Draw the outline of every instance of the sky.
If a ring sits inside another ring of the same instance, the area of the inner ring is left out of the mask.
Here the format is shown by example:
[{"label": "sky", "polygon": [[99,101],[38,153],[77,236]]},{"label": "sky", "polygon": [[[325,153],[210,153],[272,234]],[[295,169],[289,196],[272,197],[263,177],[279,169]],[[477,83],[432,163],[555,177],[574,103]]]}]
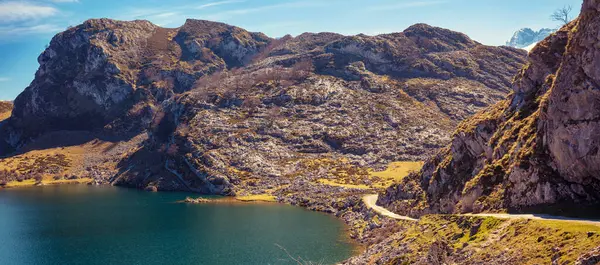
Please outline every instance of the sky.
[{"label": "sky", "polygon": [[0,0],[0,100],[12,100],[30,84],[38,67],[37,58],[54,35],[70,26],[75,26],[90,18],[110,18],[124,20],[146,19],[160,26],[173,28],[181,26],[187,18],[203,19],[223,22],[253,31],[262,32],[272,37],[280,37],[287,34],[296,35],[306,32],[335,32],[347,35],[363,34],[372,35],[402,31],[413,24],[424,23],[465,33],[475,40],[487,45],[502,45],[520,28],[529,27],[537,30],[544,27],[557,28],[559,24],[550,20],[549,16],[555,10],[566,5],[572,5],[574,16],[579,12],[582,0],[25,0]]}]

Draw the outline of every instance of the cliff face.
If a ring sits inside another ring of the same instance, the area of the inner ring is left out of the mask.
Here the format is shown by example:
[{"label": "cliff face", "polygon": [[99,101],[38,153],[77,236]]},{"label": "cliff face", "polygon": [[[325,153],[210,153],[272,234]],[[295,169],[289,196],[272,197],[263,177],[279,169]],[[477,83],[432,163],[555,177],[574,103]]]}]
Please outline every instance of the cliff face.
[{"label": "cliff face", "polygon": [[55,36],[48,47],[38,58],[40,66],[35,79],[15,101],[15,109],[12,116],[12,124],[28,136],[53,130],[101,128],[112,122],[129,114],[133,120],[150,116],[151,103],[135,106],[141,102],[155,102],[163,100],[176,93],[190,90],[196,78],[221,70],[241,65],[268,43],[270,39],[262,34],[250,33],[238,28],[212,22],[189,20],[181,28],[175,29],[160,28],[146,21],[138,21],[126,22],[103,19],[87,21]]},{"label": "cliff face", "polygon": [[427,163],[419,173],[411,175],[400,184],[390,187],[379,202],[399,212],[416,216],[429,212],[442,213],[491,211],[556,205],[564,203],[584,205],[598,202],[600,198],[600,157],[598,153],[599,133],[598,87],[600,79],[600,50],[597,44],[600,37],[600,2],[595,0],[585,0],[580,17],[543,41],[530,54],[528,63],[516,77],[511,97],[461,123],[453,136],[452,143]]},{"label": "cliff face", "polygon": [[[56,131],[83,130],[99,135],[135,135],[146,132],[149,138],[128,152],[124,152],[113,170],[103,169],[102,177],[111,172],[112,178],[100,180],[140,188],[148,187],[169,190],[188,190],[215,194],[262,193],[274,187],[293,187],[294,175],[308,176],[307,168],[318,172],[321,165],[306,166],[316,160],[346,161],[357,168],[380,167],[392,161],[405,160],[422,160],[448,141],[450,132],[460,120],[505,97],[513,76],[523,64],[526,55],[524,51],[507,47],[490,47],[479,44],[463,34],[423,24],[412,26],[403,32],[376,36],[344,36],[333,33],[306,33],[299,36],[273,39],[235,27],[207,21],[189,20],[182,27],[174,29],[160,28],[146,21],[124,22],[102,19],[88,21],[57,35],[39,59],[40,67],[32,84],[17,98],[12,116],[0,133],[7,145],[23,150],[40,135],[44,136]],[[371,183],[371,179],[361,177],[356,184]]]}]

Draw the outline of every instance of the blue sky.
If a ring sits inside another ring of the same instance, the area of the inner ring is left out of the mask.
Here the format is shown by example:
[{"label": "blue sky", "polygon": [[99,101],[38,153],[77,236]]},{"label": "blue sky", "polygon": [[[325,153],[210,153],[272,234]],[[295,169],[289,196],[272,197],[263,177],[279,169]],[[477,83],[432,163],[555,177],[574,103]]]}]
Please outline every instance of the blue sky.
[{"label": "blue sky", "polygon": [[519,28],[528,27],[536,29],[544,27],[554,28],[559,25],[548,18],[556,8],[572,4],[575,14],[579,12],[582,0],[145,0],[0,0],[0,100],[12,100],[32,81],[38,65],[37,58],[54,34],[91,18],[105,17],[125,20],[146,19],[164,27],[178,27],[188,18],[204,19],[224,22],[250,30],[263,32],[272,37],[278,37],[288,34],[296,35],[306,32],[336,32],[348,35],[363,33],[371,35],[401,31],[414,23],[426,23],[466,33],[475,40],[488,45],[503,45]]}]

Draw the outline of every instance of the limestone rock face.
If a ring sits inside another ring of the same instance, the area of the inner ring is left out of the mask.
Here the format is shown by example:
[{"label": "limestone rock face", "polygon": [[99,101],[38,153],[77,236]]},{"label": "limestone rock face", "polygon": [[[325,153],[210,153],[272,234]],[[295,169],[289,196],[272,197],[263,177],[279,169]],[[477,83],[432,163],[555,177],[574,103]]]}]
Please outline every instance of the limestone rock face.
[{"label": "limestone rock face", "polygon": [[[145,148],[130,156],[126,165],[141,164],[114,178],[118,184],[132,186],[164,182],[164,175],[178,175],[194,189],[204,193],[260,193],[267,187],[294,186],[293,182],[314,182],[318,175],[306,172],[306,165],[323,158],[348,161],[361,167],[379,167],[393,161],[423,159],[450,139],[446,137],[458,121],[505,97],[514,70],[519,68],[525,53],[517,49],[489,47],[476,43],[463,34],[425,25],[416,25],[401,33],[378,36],[343,36],[331,33],[303,34],[295,38],[287,36],[273,42],[247,66],[224,74],[198,80],[196,88],[163,102],[164,115],[152,132],[152,136]],[[161,166],[154,171],[155,176],[147,177],[148,164],[135,162],[160,152],[167,153],[168,167]],[[413,69],[418,64],[427,66],[415,73]],[[492,75],[491,67],[498,71]]]},{"label": "limestone rock face", "polygon": [[580,184],[586,186],[600,181],[600,154],[597,150],[600,146],[600,58],[600,20],[599,16],[600,1],[586,1],[583,9],[587,12],[582,15],[578,24],[573,28],[575,32],[569,42],[569,48],[563,58],[561,69],[556,75],[556,79],[553,90],[548,99],[549,103],[546,115],[546,131],[545,135],[549,152],[559,174],[569,182]]},{"label": "limestone rock face", "polygon": [[38,58],[40,67],[33,82],[15,101],[15,109],[11,120],[14,126],[30,134],[59,129],[91,129],[104,126],[118,118],[123,117],[132,107],[143,101],[152,102],[164,100],[171,95],[189,90],[197,78],[216,71],[241,65],[268,43],[270,39],[262,34],[250,33],[238,28],[219,23],[205,21],[189,20],[181,27],[176,29],[166,29],[158,27],[147,21],[134,21],[128,22],[105,19],[93,19],[59,34],[53,38],[49,46]]},{"label": "limestone rock face", "polygon": [[419,173],[407,178],[400,184],[390,187],[379,202],[397,211],[415,216],[430,212],[443,213],[492,211],[504,209],[520,210],[525,208],[568,204],[581,206],[600,202],[600,155],[597,150],[600,143],[600,113],[599,109],[600,61],[600,1],[586,0],[579,18],[538,44],[529,55],[529,62],[517,76],[513,86],[514,91],[509,98],[461,123],[454,135],[452,143],[430,160]]},{"label": "limestone rock face", "polygon": [[33,82],[15,101],[15,108],[12,119],[17,127],[76,126],[87,126],[89,121],[101,123],[121,107],[121,103],[130,97],[135,88],[130,67],[127,61],[140,61],[141,55],[138,51],[144,41],[152,35],[156,27],[150,23],[145,21],[125,22],[118,22],[106,20],[89,20],[83,24],[59,34],[53,39],[50,45],[38,58],[40,67]]},{"label": "limestone rock face", "polygon": [[403,32],[376,36],[345,36],[333,33],[308,33],[276,39],[220,23],[188,19],[183,26],[173,29],[162,28],[145,21],[128,22],[100,19],[91,20],[57,35],[40,58],[40,68],[34,81],[16,100],[13,114],[0,131],[0,138],[5,145],[18,149],[42,135],[55,131],[81,130],[118,137],[124,142],[143,132],[148,139],[131,151],[124,153],[110,182],[117,185],[162,190],[189,190],[208,194],[261,193],[274,187],[290,186],[296,175],[307,177],[306,168],[317,171],[313,161],[343,161],[356,167],[382,167],[391,161],[424,159],[448,142],[451,131],[459,121],[507,96],[513,76],[525,61],[526,53],[518,49],[481,45],[463,34],[423,24],[412,26]]},{"label": "limestone rock face", "polygon": [[[465,78],[479,82],[490,88],[505,92],[506,87],[510,87],[512,79],[507,78],[512,68],[522,63],[521,58],[523,51],[508,47],[491,47],[482,45],[472,40],[464,34],[424,24],[418,24],[408,28],[404,32],[374,36],[361,35],[342,38],[325,46],[325,50],[333,56],[328,62],[334,61],[336,66],[358,60],[363,62],[367,70],[379,74],[406,78],[433,77],[439,79]],[[360,77],[341,73],[329,64],[327,68],[318,69],[327,73],[332,73],[350,79]]]}]

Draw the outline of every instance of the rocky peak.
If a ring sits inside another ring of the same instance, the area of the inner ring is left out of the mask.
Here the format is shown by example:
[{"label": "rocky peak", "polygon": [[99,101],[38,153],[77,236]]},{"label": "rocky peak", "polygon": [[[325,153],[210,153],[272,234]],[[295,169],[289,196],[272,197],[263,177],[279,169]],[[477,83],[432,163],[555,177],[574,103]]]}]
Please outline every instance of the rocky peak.
[{"label": "rocky peak", "polygon": [[120,21],[108,19],[91,19],[78,26],[70,28],[54,37],[49,46],[39,57],[40,66],[35,79],[15,101],[15,108],[11,122],[13,126],[34,135],[38,132],[59,129],[87,129],[100,128],[127,114],[133,109],[142,110],[143,115],[151,115],[148,108],[138,105],[143,102],[148,106],[153,106],[148,102],[164,100],[175,93],[180,93],[191,89],[195,81],[201,76],[225,69],[240,66],[248,62],[250,58],[268,44],[271,39],[260,33],[251,33],[239,28],[220,23],[197,20],[188,20],[181,28],[173,29],[161,28],[145,20],[127,21]]},{"label": "rocky peak", "polygon": [[240,28],[232,26],[222,23],[203,20],[188,19],[180,29],[174,39],[183,46],[184,60],[200,59],[207,52],[202,49],[208,49],[221,58],[222,58],[229,68],[238,67],[248,63],[252,56],[258,53],[272,39],[261,33],[252,33]]},{"label": "rocky peak", "polygon": [[47,128],[52,128],[88,126],[92,123],[101,123],[118,112],[123,102],[132,94],[136,87],[137,62],[141,61],[142,55],[140,51],[148,38],[152,36],[157,27],[146,21],[123,22],[106,19],[94,19],[55,35],[49,46],[38,58],[40,66],[36,74],[36,78],[15,101],[15,107],[12,120],[17,127],[23,127],[31,131]]},{"label": "rocky peak", "polygon": [[323,32],[321,33],[304,33],[295,37],[291,37],[290,35],[287,35],[282,38],[278,40],[281,44],[274,48],[272,55],[297,54],[314,51],[323,53],[323,47],[330,43],[338,40],[344,37],[343,35],[335,33]]},{"label": "rocky peak", "polygon": [[530,28],[523,28],[514,33],[513,37],[505,44],[508,46],[518,48],[525,48],[537,43],[557,30],[547,28],[543,28],[537,31]]},{"label": "rocky peak", "polygon": [[564,207],[550,207],[554,209],[572,210],[596,206],[600,201],[600,154],[597,149],[600,144],[600,112],[598,106],[600,95],[597,88],[600,83],[600,50],[597,44],[600,34],[600,0],[585,0],[580,17],[538,44],[529,55],[529,62],[516,77],[511,97],[461,123],[456,131],[451,144],[428,162],[418,174],[411,175],[400,184],[390,187],[379,202],[399,212],[415,215],[434,212],[441,213],[538,209],[559,205]]},{"label": "rocky peak", "polygon": [[[506,70],[496,66],[514,63],[516,65],[521,63],[519,57],[524,56],[525,52],[513,48],[485,46],[473,41],[464,34],[423,24],[418,24],[411,27],[402,33],[387,34],[376,36],[361,35],[344,37],[325,46],[325,52],[331,56],[319,58],[328,60],[323,63],[316,64],[332,66],[329,62],[334,61],[337,69],[326,68],[319,70],[333,75],[344,76],[349,79],[359,78],[355,75],[349,75],[339,72],[339,65],[347,65],[357,61],[363,62],[368,70],[372,72],[402,78],[429,77],[449,79],[450,78],[460,77],[485,83],[489,87],[500,89],[510,86],[511,81],[498,77],[505,76]],[[495,68],[495,71],[486,71],[491,68]]]},{"label": "rocky peak", "polygon": [[403,33],[414,42],[422,49],[428,52],[444,52],[460,50],[464,50],[474,47],[479,44],[468,37],[468,36],[462,33],[453,31],[446,29],[432,26],[425,24],[415,24],[404,31]]}]

